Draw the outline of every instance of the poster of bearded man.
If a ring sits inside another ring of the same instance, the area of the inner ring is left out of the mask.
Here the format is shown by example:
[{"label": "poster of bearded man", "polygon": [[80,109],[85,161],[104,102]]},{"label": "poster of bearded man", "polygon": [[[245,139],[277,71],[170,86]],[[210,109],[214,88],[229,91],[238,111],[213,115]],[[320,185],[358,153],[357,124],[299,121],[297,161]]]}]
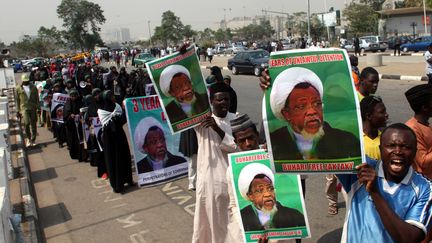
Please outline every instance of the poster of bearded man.
[{"label": "poster of bearded man", "polygon": [[355,167],[365,161],[362,136],[361,121],[358,100],[352,80],[348,56],[345,50],[337,49],[327,49],[323,50],[299,50],[276,52],[272,52],[269,63],[269,74],[271,78],[271,87],[266,90],[263,105],[263,112],[264,126],[270,155],[276,172],[295,173],[350,173],[355,171]]},{"label": "poster of bearded man", "polygon": [[310,231],[299,175],[285,174],[280,173],[276,174],[272,171],[268,153],[263,150],[254,150],[250,151],[228,154],[231,171],[232,185],[236,204],[236,208],[234,218],[242,226],[243,236],[243,240],[247,242],[254,242],[266,235],[268,239],[280,240],[285,239],[289,239],[310,238]]}]

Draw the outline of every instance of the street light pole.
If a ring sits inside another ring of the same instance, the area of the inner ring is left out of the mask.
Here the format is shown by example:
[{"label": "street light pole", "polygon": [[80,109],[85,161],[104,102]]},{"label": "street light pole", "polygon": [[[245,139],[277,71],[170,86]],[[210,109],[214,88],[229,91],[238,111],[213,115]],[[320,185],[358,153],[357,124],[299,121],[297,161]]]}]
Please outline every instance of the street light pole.
[{"label": "street light pole", "polygon": [[307,0],[307,14],[308,20],[307,18],[308,32],[308,39],[309,41],[311,37],[310,30],[310,0]]},{"label": "street light pole", "polygon": [[426,13],[426,9],[425,0],[423,0],[423,7],[424,17],[423,15],[424,19],[424,30],[426,35],[428,34],[427,27],[427,22]]},{"label": "street light pole", "polygon": [[149,33],[150,45],[153,46],[152,39],[151,31],[150,24],[150,20],[148,20],[148,27]]}]

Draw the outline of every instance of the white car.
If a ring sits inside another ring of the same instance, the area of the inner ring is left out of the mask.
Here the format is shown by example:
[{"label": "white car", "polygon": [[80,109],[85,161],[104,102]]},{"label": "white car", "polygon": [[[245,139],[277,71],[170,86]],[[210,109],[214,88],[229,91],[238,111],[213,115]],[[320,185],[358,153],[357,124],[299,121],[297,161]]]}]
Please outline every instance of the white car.
[{"label": "white car", "polygon": [[363,36],[359,38],[360,42],[360,49],[364,49],[364,51],[376,51],[381,50],[379,51],[384,52],[388,47],[388,46],[387,42],[383,41],[381,37],[377,36]]}]

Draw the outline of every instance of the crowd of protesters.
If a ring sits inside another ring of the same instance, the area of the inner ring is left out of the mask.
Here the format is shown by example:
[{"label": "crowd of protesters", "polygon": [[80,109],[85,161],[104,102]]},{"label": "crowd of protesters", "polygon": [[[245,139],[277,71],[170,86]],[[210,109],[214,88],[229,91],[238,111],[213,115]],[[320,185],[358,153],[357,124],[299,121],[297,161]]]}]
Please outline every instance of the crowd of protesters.
[{"label": "crowd of protesters", "polygon": [[[379,78],[378,72],[369,66],[360,72],[357,67],[356,57],[351,57],[352,70],[360,103],[365,152],[368,157],[367,164],[360,166],[358,176],[328,175],[326,192],[329,199],[329,215],[338,214],[336,185],[338,178],[342,183],[349,210],[343,241],[358,242],[372,240],[374,236],[381,242],[419,242],[425,238],[431,239],[429,232],[431,197],[430,182],[422,178],[432,179],[432,131],[427,120],[432,116],[432,87],[428,84],[416,86],[404,93],[415,115],[405,124],[396,124],[383,129],[387,124],[388,116],[383,100],[375,94],[378,88]],[[39,123],[49,128],[60,147],[67,145],[71,159],[89,163],[97,168],[97,177],[109,179],[113,190],[118,193],[124,192],[126,187],[135,185],[132,176],[132,160],[123,126],[126,122],[123,99],[155,94],[148,73],[143,67],[127,72],[125,67],[129,59],[133,60],[134,51],[113,53],[118,66],[106,68],[99,65],[102,59],[109,62],[110,56],[94,55],[81,63],[69,62],[54,62],[34,68],[28,76],[23,76],[23,84],[17,90],[17,95],[30,97],[34,89],[32,82],[46,81],[40,95],[48,102],[54,93],[68,94],[70,98],[64,106],[62,122],[50,122],[50,112],[39,111]],[[228,166],[227,154],[234,151],[254,149],[265,142],[253,123],[242,118],[247,125],[241,128],[246,130],[251,127],[252,136],[247,138],[248,147],[238,137],[239,129],[229,125],[239,117],[237,113],[237,94],[231,87],[231,77],[223,75],[219,67],[211,67],[211,74],[206,80],[209,85],[210,102],[213,112],[199,127],[182,133],[180,144],[181,153],[190,158],[189,189],[196,190],[196,207],[192,242],[225,242],[225,239],[242,240],[238,234],[233,236],[229,225],[237,223],[231,209],[228,182],[226,176]],[[36,121],[27,112],[27,100],[23,98],[24,102],[18,103],[19,116],[26,115],[25,121],[28,146],[34,146],[36,130],[33,126]],[[85,143],[80,138],[84,123],[90,126],[93,117],[99,118],[102,124],[102,140],[92,133]],[[270,86],[270,78],[265,71],[260,78],[260,87],[264,90]],[[154,56],[164,56],[166,50],[151,49]],[[361,210],[367,210],[367,215],[362,215]],[[123,59],[123,68],[117,61]],[[80,118],[80,123],[76,123],[76,117]]]}]

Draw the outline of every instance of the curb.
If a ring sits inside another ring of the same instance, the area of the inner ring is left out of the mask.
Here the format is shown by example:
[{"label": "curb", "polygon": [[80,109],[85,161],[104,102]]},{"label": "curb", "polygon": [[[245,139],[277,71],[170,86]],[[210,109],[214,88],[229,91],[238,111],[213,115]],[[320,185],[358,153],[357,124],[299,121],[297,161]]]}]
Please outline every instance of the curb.
[{"label": "curb", "polygon": [[428,81],[428,77],[424,76],[417,76],[399,75],[381,74],[379,74],[380,79],[391,79],[395,80],[412,81]]}]

